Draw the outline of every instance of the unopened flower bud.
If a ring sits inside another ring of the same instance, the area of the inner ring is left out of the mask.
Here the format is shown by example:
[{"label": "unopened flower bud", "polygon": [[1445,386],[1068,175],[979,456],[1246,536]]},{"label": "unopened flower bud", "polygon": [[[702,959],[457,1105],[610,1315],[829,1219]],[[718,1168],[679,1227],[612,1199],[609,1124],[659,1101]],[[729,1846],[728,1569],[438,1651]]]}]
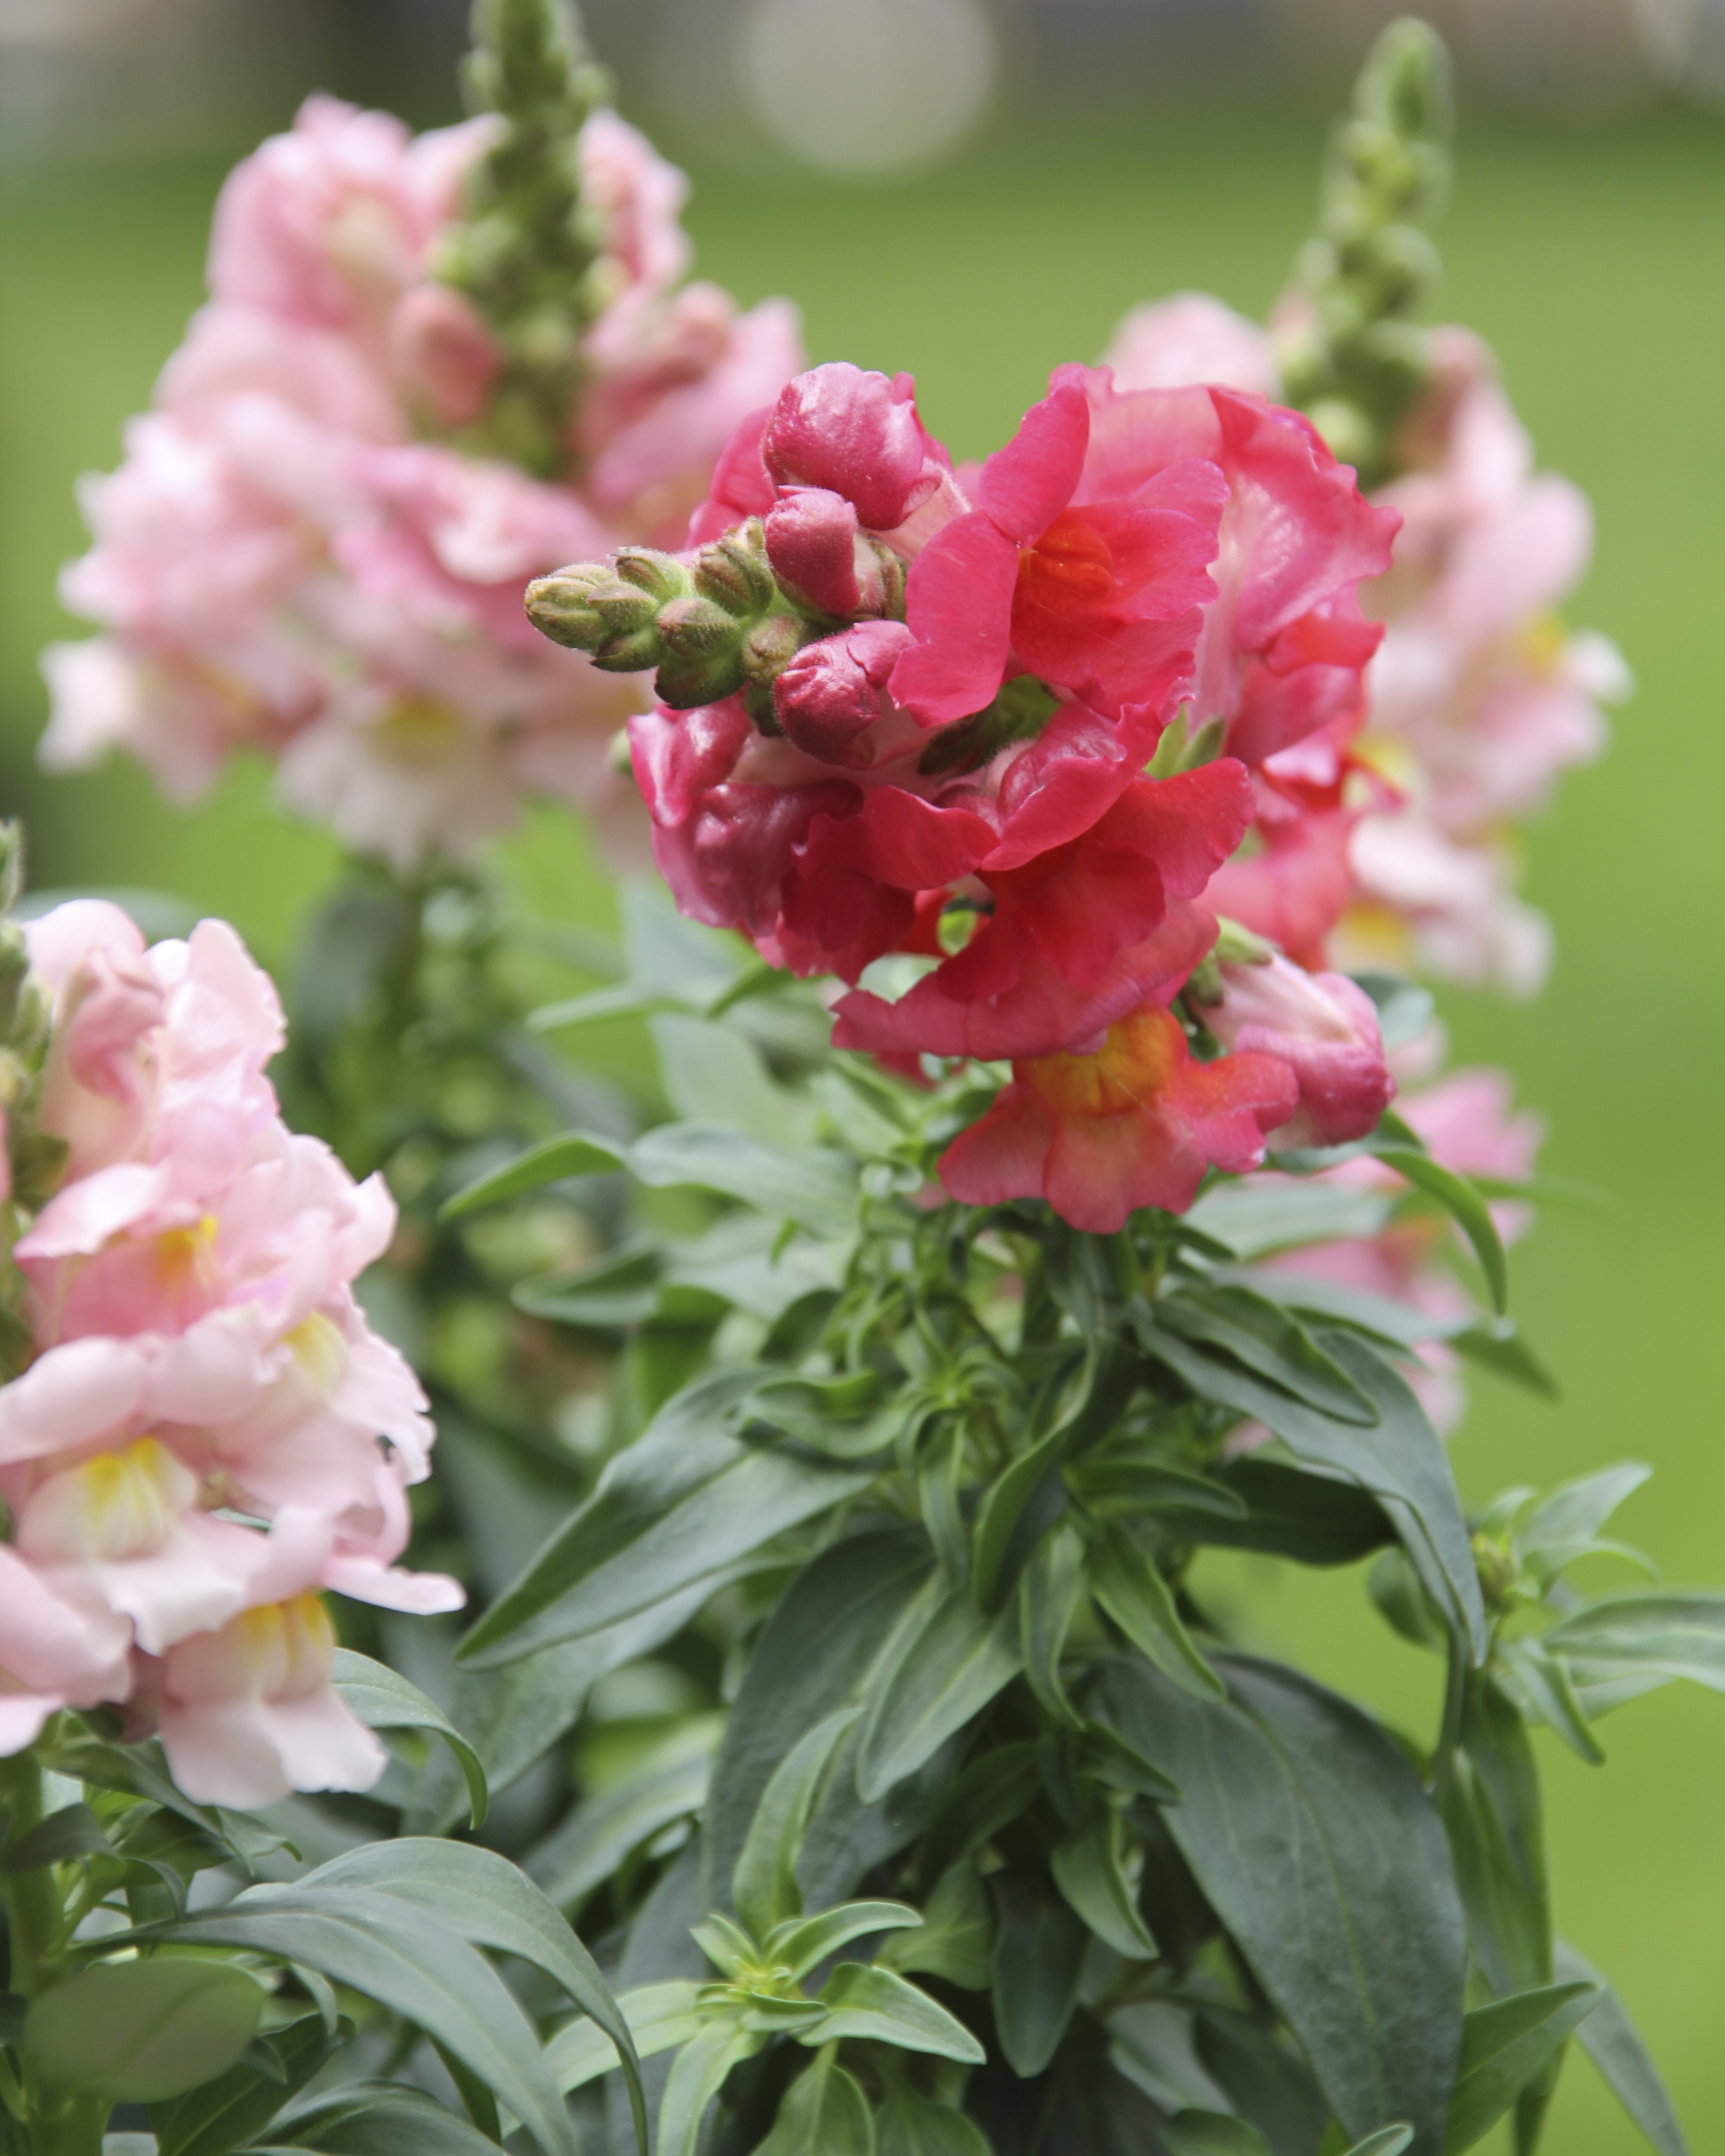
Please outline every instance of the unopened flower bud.
[{"label": "unopened flower bud", "polygon": [[758,519],[751,519],[744,525],[701,549],[694,571],[694,587],[703,598],[724,609],[735,621],[747,620],[762,613],[779,597],[768,561],[762,526]]},{"label": "unopened flower bud", "polygon": [[762,440],[762,453],[769,473],[780,485],[829,489],[854,503],[860,525],[875,531],[891,531],[906,520],[938,486],[946,466],[917,418],[909,377],[889,377],[842,362],[816,367],[795,378],[783,392]]},{"label": "unopened flower bud", "polygon": [[0,915],[9,913],[17,903],[23,887],[24,864],[24,839],[23,824],[16,819],[0,823]]},{"label": "unopened flower bud", "polygon": [[737,621],[721,605],[697,593],[672,600],[657,612],[659,634],[666,649],[677,657],[705,657],[734,647],[737,639]]},{"label": "unopened flower bud", "polygon": [[818,610],[842,618],[861,611],[861,589],[858,574],[860,530],[856,510],[849,500],[827,488],[797,487],[783,494],[765,521],[765,541],[768,557],[777,579]]},{"label": "unopened flower bud", "polygon": [[593,591],[613,580],[610,567],[603,562],[574,563],[529,583],[525,597],[526,611],[533,625],[552,640],[567,647],[590,653],[599,648],[608,636],[607,627],[592,603]]},{"label": "unopened flower bud", "polygon": [[878,751],[870,731],[883,715],[883,699],[893,665],[911,639],[908,629],[898,624],[866,621],[844,633],[805,646],[779,672],[773,687],[775,712],[783,734],[805,752],[825,762],[848,768],[866,767],[876,762]]},{"label": "unopened flower bud", "polygon": [[786,613],[773,613],[754,625],[743,639],[741,655],[745,678],[770,686],[798,653],[811,629],[803,619]]},{"label": "unopened flower bud", "polygon": [[612,557],[616,578],[650,597],[657,606],[685,595],[694,588],[687,566],[675,556],[644,547],[624,547]]},{"label": "unopened flower bud", "polygon": [[25,938],[20,927],[8,921],[0,920],[0,1038],[10,1036],[18,1010],[19,1002],[28,975],[29,958]]}]

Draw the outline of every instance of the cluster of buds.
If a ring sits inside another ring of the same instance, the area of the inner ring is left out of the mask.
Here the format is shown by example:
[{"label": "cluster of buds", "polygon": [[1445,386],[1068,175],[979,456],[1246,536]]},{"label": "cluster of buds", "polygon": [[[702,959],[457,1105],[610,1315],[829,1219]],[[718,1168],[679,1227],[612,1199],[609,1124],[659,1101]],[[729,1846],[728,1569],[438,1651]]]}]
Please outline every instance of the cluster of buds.
[{"label": "cluster of buds", "polygon": [[[812,709],[806,677],[791,670],[798,654],[848,624],[903,618],[905,572],[902,561],[871,536],[853,531],[837,534],[847,559],[834,570],[815,552],[827,533],[815,531],[803,583],[780,582],[785,563],[805,566],[787,541],[786,520],[776,511],[771,526],[755,517],[684,558],[647,547],[621,548],[604,564],[578,564],[530,585],[526,602],[529,619],[553,641],[587,653],[603,671],[655,671],[655,692],[662,706],[684,711],[740,695],[750,720],[764,733],[800,737],[804,729],[831,729],[831,715]],[[817,516],[796,504],[794,542],[807,543]],[[810,583],[833,605],[819,607],[809,593]],[[860,734],[870,715],[857,713],[850,732]]]},{"label": "cluster of buds", "polygon": [[591,60],[574,11],[558,0],[481,0],[475,13],[475,47],[464,70],[470,103],[477,112],[497,116],[497,137],[466,175],[464,218],[443,234],[431,258],[437,279],[474,303],[495,343],[485,370],[483,407],[470,437],[473,445],[548,480],[562,476],[570,462],[569,423],[581,377],[583,336],[603,305],[604,225],[583,198],[578,144],[583,126],[608,99],[608,79]]},{"label": "cluster of buds", "polygon": [[1427,337],[1414,317],[1440,274],[1439,256],[1422,226],[1438,212],[1449,189],[1451,108],[1448,59],[1442,43],[1427,25],[1411,18],[1397,23],[1378,42],[1357,87],[1353,110],[1332,140],[1322,189],[1318,229],[1296,263],[1291,290],[1277,313],[1276,355],[1288,399],[1307,411],[1341,459],[1355,465],[1368,485],[1387,477],[1395,427],[1430,377]]},{"label": "cluster of buds", "polygon": [[[286,1130],[264,1070],[285,1038],[275,991],[224,923],[151,948],[126,915],[100,901],[73,901],[20,928],[4,923],[4,1259],[0,1260],[0,1755],[22,1750],[61,1707],[123,1709],[130,1731],[159,1732],[181,1788],[198,1800],[255,1806],[297,1789],[366,1789],[385,1770],[386,1754],[331,1688],[334,1634],[319,1594],[326,1587],[402,1610],[449,1610],[463,1599],[454,1581],[395,1568],[408,1535],[407,1486],[426,1476],[433,1435],[413,1373],[367,1325],[352,1282],[390,1241],[395,1209],[378,1178],[357,1188],[324,1145]],[[20,841],[0,833],[0,898],[16,896]]]}]

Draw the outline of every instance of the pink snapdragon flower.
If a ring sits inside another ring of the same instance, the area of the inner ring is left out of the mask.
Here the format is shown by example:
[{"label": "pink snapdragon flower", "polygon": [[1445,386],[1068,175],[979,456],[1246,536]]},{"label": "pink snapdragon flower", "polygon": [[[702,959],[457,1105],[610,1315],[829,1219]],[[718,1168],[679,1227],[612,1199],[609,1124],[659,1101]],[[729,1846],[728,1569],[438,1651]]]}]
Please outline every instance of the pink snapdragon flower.
[{"label": "pink snapdragon flower", "polygon": [[30,959],[52,1009],[36,1127],[68,1146],[66,1177],[14,1245],[36,1356],[23,1374],[0,1389],[0,1488],[13,1529],[0,1570],[27,1575],[0,1620],[0,1740],[26,1741],[55,1705],[155,1700],[172,1759],[186,1712],[187,1771],[216,1802],[259,1802],[260,1731],[280,1736],[270,1787],[357,1787],[381,1770],[382,1756],[328,1689],[327,1620],[308,1614],[321,1586],[409,1610],[452,1609],[462,1600],[454,1582],[396,1568],[408,1536],[406,1488],[428,1474],[432,1433],[412,1371],[365,1323],[352,1283],[391,1241],[395,1209],[379,1178],[357,1187],[324,1145],[285,1129],[265,1070],[284,1037],[275,992],[223,923],[151,947],[117,907],[76,901],[28,925]]},{"label": "pink snapdragon flower", "polygon": [[1205,1065],[1193,1059],[1179,1022],[1152,1002],[1111,1027],[1097,1053],[1015,1061],[1013,1079],[985,1116],[949,1147],[939,1163],[942,1183],[961,1202],[986,1205],[1022,1196],[1045,1197],[1061,1217],[1088,1233],[1116,1234],[1132,1211],[1148,1204],[1182,1212],[1190,1206],[1208,1167],[1242,1173],[1262,1163],[1267,1132],[1286,1122],[1297,1101],[1297,1082],[1285,1060],[1247,1052]]},{"label": "pink snapdragon flower", "polygon": [[1374,1007],[1368,996],[1344,975],[1309,973],[1278,955],[1256,964],[1224,962],[1219,968],[1223,993],[1219,1002],[1202,1009],[1207,1029],[1232,1053],[1262,1053],[1279,1057],[1294,1073],[1299,1090],[1297,1112],[1273,1134],[1281,1150],[1347,1142],[1373,1128],[1395,1093]]},{"label": "pink snapdragon flower", "polygon": [[504,365],[501,346],[472,303],[437,280],[437,263],[475,161],[496,135],[490,119],[416,137],[397,120],[319,97],[231,175],[218,206],[210,257],[210,300],[162,377],[152,412],[131,424],[121,470],[83,490],[95,546],[65,573],[64,603],[105,633],[44,654],[54,706],[41,756],[52,769],[82,767],[116,747],[139,757],[176,798],[197,795],[240,748],[279,759],[285,797],[355,846],[408,870],[433,853],[463,850],[512,822],[525,794],[590,800],[604,791],[607,744],[642,697],[639,688],[530,634],[521,618],[526,583],[569,558],[633,539],[675,545],[737,420],[772,398],[802,362],[794,310],[773,300],[746,314],[714,285],[680,286],[690,252],[677,218],[686,182],[614,113],[593,114],[578,145],[585,207],[603,238],[593,280],[603,303],[585,335],[566,479],[550,482],[418,435],[479,425]]},{"label": "pink snapdragon flower", "polygon": [[384,1748],[339,1697],[330,1680],[336,1638],[320,1598],[303,1594],[246,1609],[216,1630],[200,1634],[174,1647],[144,1681],[164,1748],[179,1787],[195,1801],[253,1809],[275,1803],[294,1789],[366,1790],[377,1782],[388,1763]]}]

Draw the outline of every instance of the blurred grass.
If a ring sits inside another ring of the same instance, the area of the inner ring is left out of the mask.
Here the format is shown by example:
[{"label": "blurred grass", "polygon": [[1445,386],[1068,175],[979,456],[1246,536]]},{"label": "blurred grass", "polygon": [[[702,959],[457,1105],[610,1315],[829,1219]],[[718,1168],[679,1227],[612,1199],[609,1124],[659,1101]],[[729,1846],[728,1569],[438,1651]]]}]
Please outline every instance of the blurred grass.
[{"label": "blurred grass", "polygon": [[[1530,1008],[1452,996],[1446,1009],[1460,1055],[1507,1063],[1553,1127],[1547,1167],[1619,1193],[1610,1216],[1551,1213],[1514,1263],[1517,1311],[1565,1384],[1556,1410],[1482,1380],[1455,1458],[1471,1499],[1517,1481],[1549,1483],[1629,1455],[1660,1470],[1622,1523],[1678,1583],[1725,1583],[1725,1463],[1720,1384],[1725,1121],[1717,1111],[1725,959],[1725,740],[1717,712],[1725,435],[1715,383],[1725,331],[1725,260],[1715,237],[1725,182],[1725,131],[1668,115],[1588,134],[1497,126],[1465,141],[1462,183],[1443,236],[1451,272],[1443,307],[1493,341],[1544,459],[1589,490],[1599,515],[1599,565],[1575,613],[1620,639],[1641,681],[1609,762],[1575,777],[1532,837],[1532,894],[1557,917],[1561,956],[1550,990]],[[750,299],[787,289],[803,302],[813,355],[917,372],[927,419],[963,455],[998,443],[1059,359],[1092,356],[1127,303],[1191,284],[1261,311],[1306,226],[1323,123],[1312,115],[1191,107],[1122,121],[1059,114],[922,184],[852,191],[701,176],[691,220],[704,270]],[[199,292],[203,229],[218,173],[191,167],[53,177],[0,199],[0,799],[31,817],[39,883],[157,884],[231,916],[271,956],[330,865],[327,843],[273,812],[262,773],[243,772],[198,812],[170,811],[130,769],[49,783],[28,761],[44,711],[33,654],[62,624],[51,596],[54,566],[79,544],[72,478],[115,460],[121,418],[139,405]],[[1725,2056],[1714,2024],[1725,1981],[1725,1706],[1688,1691],[1629,1707],[1604,1731],[1614,1761],[1600,1774],[1544,1747],[1560,1924],[1617,1982],[1661,2056],[1698,2151],[1725,2146]],[[1411,1727],[1429,1724],[1429,1676],[1368,1612],[1358,1579],[1243,1573],[1229,1576],[1260,1638]],[[1617,2156],[1641,2146],[1584,2061],[1569,2067],[1547,2139],[1555,2156]],[[542,823],[530,844],[535,889],[576,914],[603,905],[584,844],[560,845]]]}]

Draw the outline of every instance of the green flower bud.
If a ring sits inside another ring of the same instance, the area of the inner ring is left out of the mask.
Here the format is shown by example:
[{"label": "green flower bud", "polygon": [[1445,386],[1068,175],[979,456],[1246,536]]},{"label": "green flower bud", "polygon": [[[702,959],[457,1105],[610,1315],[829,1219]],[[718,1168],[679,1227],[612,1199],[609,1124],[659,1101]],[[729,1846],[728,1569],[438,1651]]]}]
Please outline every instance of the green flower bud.
[{"label": "green flower bud", "polygon": [[616,578],[653,598],[656,606],[687,595],[695,587],[686,566],[677,557],[644,547],[626,547],[619,550],[613,558]]},{"label": "green flower bud", "polygon": [[582,651],[594,653],[606,640],[610,632],[592,602],[594,592],[614,581],[608,564],[590,562],[573,564],[529,583],[525,596],[525,608],[532,624],[553,642]]},{"label": "green flower bud", "polygon": [[811,634],[811,626],[799,617],[782,613],[769,614],[749,630],[742,644],[742,662],[746,678],[757,684],[769,686],[797,654]]},{"label": "green flower bud", "polygon": [[754,519],[700,550],[693,578],[696,591],[737,620],[751,619],[764,613],[781,597],[766,557],[763,528],[759,519]]},{"label": "green flower bud", "polygon": [[721,605],[696,593],[670,601],[660,610],[657,618],[660,635],[667,651],[677,658],[704,658],[737,648],[739,640],[737,621]]}]

